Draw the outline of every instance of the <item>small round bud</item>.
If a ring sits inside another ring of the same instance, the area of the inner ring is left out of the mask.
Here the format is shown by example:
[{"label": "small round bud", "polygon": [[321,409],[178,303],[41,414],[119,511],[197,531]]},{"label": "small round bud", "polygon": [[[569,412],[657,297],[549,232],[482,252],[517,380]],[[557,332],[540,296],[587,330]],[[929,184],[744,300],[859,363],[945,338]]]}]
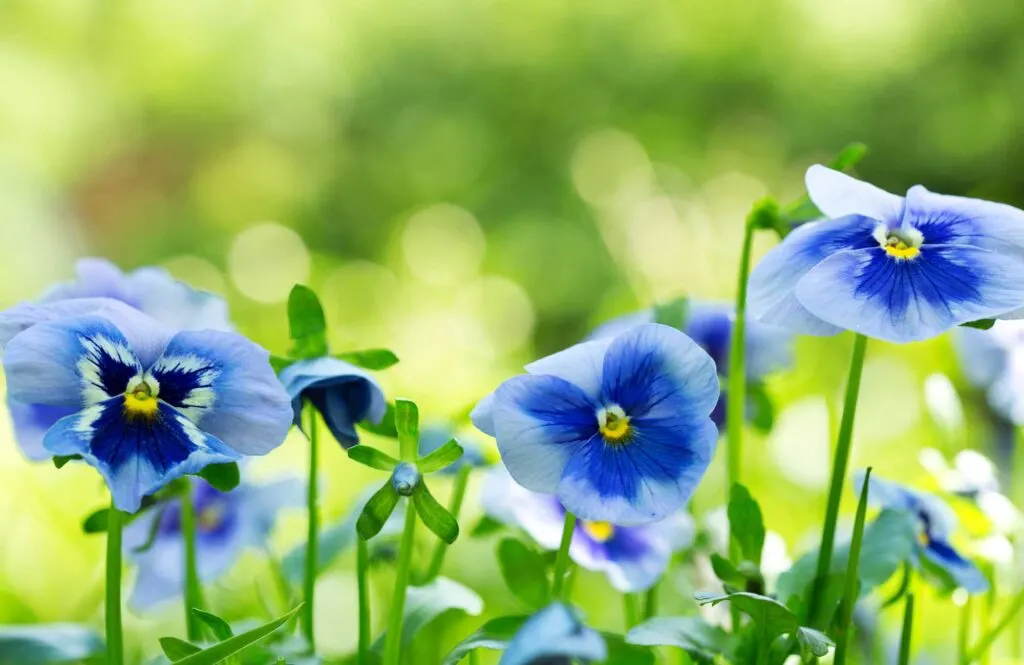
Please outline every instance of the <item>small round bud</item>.
[{"label": "small round bud", "polygon": [[421,480],[421,475],[417,468],[412,464],[405,462],[401,462],[395,469],[392,474],[391,480],[392,486],[399,495],[404,496],[411,496]]}]

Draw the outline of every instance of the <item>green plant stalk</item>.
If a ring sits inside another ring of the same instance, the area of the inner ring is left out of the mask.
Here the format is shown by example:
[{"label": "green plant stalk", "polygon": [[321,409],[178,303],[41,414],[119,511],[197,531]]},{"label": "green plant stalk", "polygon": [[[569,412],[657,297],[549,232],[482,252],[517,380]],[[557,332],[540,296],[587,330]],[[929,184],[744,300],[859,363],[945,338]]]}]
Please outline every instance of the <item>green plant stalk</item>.
[{"label": "green plant stalk", "polygon": [[401,656],[402,631],[407,587],[411,568],[412,554],[414,543],[416,520],[416,512],[411,503],[406,506],[405,524],[400,545],[399,558],[397,564],[393,598],[389,612],[388,628],[385,638],[385,647],[383,665],[399,665]]},{"label": "green plant stalk", "polygon": [[[986,634],[990,628],[995,606],[997,595],[994,566],[990,564],[983,564],[983,570],[990,583],[989,589],[985,596],[982,604],[980,620],[980,629],[982,634]],[[980,657],[980,661],[981,665],[990,665],[991,659],[991,652],[987,649]]]},{"label": "green plant stalk", "polygon": [[901,638],[898,665],[909,665],[910,661],[911,645],[911,640],[913,627],[914,595],[911,593],[906,595],[903,624]]},{"label": "green plant stalk", "polygon": [[969,595],[961,609],[957,649],[957,663],[965,664],[968,662],[967,657],[970,638],[972,600]]},{"label": "green plant stalk", "polygon": [[192,483],[186,483],[185,488],[181,496],[181,525],[184,544],[184,555],[183,559],[185,586],[183,598],[186,622],[186,630],[189,641],[197,642],[202,640],[202,623],[192,612],[193,608],[204,609],[204,603],[201,584],[198,576],[196,534],[197,530],[196,517],[192,493]]},{"label": "green plant stalk", "polygon": [[112,502],[108,514],[108,526],[106,557],[106,586],[105,609],[107,665],[124,665],[124,656],[121,605],[122,543],[123,515]]},{"label": "green plant stalk", "polygon": [[371,627],[370,604],[368,580],[369,563],[368,548],[368,542],[357,536],[357,575],[359,622],[358,631],[358,665],[369,665],[369,653],[371,638]]},{"label": "green plant stalk", "polygon": [[302,612],[302,629],[311,653],[316,653],[314,621],[315,615],[315,587],[318,568],[318,534],[319,526],[317,473],[318,475],[318,419],[316,409],[307,402],[306,409],[308,416],[308,436],[310,445],[309,472],[307,491],[307,514],[308,520],[304,586],[304,606]]},{"label": "green plant stalk", "polygon": [[961,665],[966,665],[983,658],[1000,634],[1013,622],[1017,615],[1024,607],[1024,591],[1020,591],[1014,599],[1010,607],[993,628],[983,635],[976,646],[968,651],[961,661]]},{"label": "green plant stalk", "polygon": [[833,665],[845,665],[850,635],[850,630],[853,612],[857,597],[859,586],[859,561],[864,528],[866,519],[868,491],[871,470],[870,466],[867,470],[861,490],[850,548],[845,581],[845,587],[843,601],[840,607],[840,614],[837,626],[835,651]]},{"label": "green plant stalk", "polygon": [[643,619],[646,620],[656,616],[658,612],[659,598],[659,593],[661,582],[659,579],[646,593],[644,606]]},{"label": "green plant stalk", "polygon": [[746,306],[752,247],[755,225],[748,220],[745,224],[744,235],[739,268],[735,309],[735,318],[731,334],[728,364],[726,418],[728,483],[726,487],[726,505],[728,503],[732,486],[741,481],[742,439],[746,410],[746,381],[745,358],[746,334]]},{"label": "green plant stalk", "polygon": [[835,450],[832,475],[827,507],[812,594],[809,606],[808,616],[813,627],[819,627],[818,615],[832,561],[836,528],[852,442],[852,436],[867,343],[867,337],[857,334],[855,338],[845,396],[843,412]]},{"label": "green plant stalk", "polygon": [[[468,484],[470,474],[472,467],[468,464],[463,464],[458,470],[453,486],[448,508],[453,517],[458,521]],[[448,547],[447,543],[439,539],[435,547],[424,581],[428,582],[434,579],[440,573]]]},{"label": "green plant stalk", "polygon": [[576,516],[568,511],[566,511],[560,545],[555,562],[554,573],[552,585],[552,597],[556,600],[563,600],[564,579],[570,564],[569,554],[569,550],[576,523]]},{"label": "green plant stalk", "polygon": [[638,623],[639,613],[637,603],[638,598],[635,594],[626,592],[622,594],[624,605],[624,621],[625,633]]}]

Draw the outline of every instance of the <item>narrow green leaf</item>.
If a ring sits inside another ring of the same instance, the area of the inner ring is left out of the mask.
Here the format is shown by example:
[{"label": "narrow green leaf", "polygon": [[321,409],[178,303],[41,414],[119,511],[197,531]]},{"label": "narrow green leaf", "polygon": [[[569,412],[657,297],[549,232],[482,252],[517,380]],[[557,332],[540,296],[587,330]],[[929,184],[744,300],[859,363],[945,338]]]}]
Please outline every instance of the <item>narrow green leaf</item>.
[{"label": "narrow green leaf", "polygon": [[654,309],[654,322],[672,327],[682,331],[685,329],[687,322],[690,308],[689,303],[689,299],[685,297],[680,297],[667,302],[655,304]]},{"label": "narrow green leaf", "polygon": [[155,509],[156,512],[150,522],[146,540],[140,545],[132,549],[132,552],[138,554],[146,552],[154,545],[159,534],[163,517],[167,507],[167,503],[161,503]]},{"label": "narrow green leaf", "polygon": [[861,546],[864,533],[869,491],[869,484],[872,468],[868,467],[865,473],[859,500],[850,547],[850,552],[845,585],[845,591],[836,628],[837,641],[834,662],[838,665],[845,663],[851,623],[855,604],[859,595],[860,580],[858,570],[860,560]]},{"label": "narrow green leaf", "polygon": [[464,450],[457,440],[453,438],[418,461],[417,466],[423,474],[435,472],[444,468],[457,461],[463,454]]},{"label": "narrow green leaf", "polygon": [[380,371],[391,367],[399,362],[399,358],[391,351],[387,349],[367,349],[369,350],[356,351],[334,354],[335,359],[336,358],[365,369]]},{"label": "narrow green leaf", "polygon": [[87,534],[107,533],[109,508],[102,508],[95,511],[86,517],[82,524],[83,532]]},{"label": "narrow green leaf", "polygon": [[[402,627],[401,642],[404,648],[411,644],[418,634],[424,633],[436,621],[450,612],[459,612],[472,616],[477,616],[482,613],[484,605],[482,598],[473,590],[445,577],[438,577],[426,585],[420,586],[412,586],[408,588]],[[383,650],[386,634],[384,632],[372,646],[372,650],[378,653]]]},{"label": "narrow green leaf", "polygon": [[401,461],[414,462],[418,453],[419,427],[419,415],[417,405],[411,401],[398,398],[395,402],[395,424],[398,435]]},{"label": "narrow green leaf", "polygon": [[221,492],[229,492],[236,488],[240,483],[240,471],[237,463],[231,462],[219,464],[211,464],[203,468],[198,475],[205,480],[215,489]]},{"label": "narrow green leaf", "polygon": [[501,540],[497,548],[497,554],[499,569],[508,589],[529,609],[535,611],[545,607],[550,601],[550,585],[546,573],[547,565],[542,555],[516,538],[508,537]]},{"label": "narrow green leaf", "polygon": [[173,662],[179,661],[189,656],[200,652],[201,648],[189,642],[175,637],[168,636],[159,638],[159,643],[166,657]]},{"label": "narrow green leaf", "polygon": [[828,166],[833,169],[842,171],[851,168],[863,160],[869,151],[865,144],[858,142],[852,142],[843,147],[829,163]]},{"label": "narrow green leaf", "polygon": [[60,662],[74,662],[87,659],[102,652],[104,647],[102,638],[94,631],[83,626],[69,623],[57,623],[53,624],[13,625],[0,626],[0,665],[41,665]]},{"label": "narrow green leaf", "polygon": [[797,618],[790,609],[773,599],[766,596],[744,592],[729,594],[699,593],[694,595],[700,605],[709,604],[714,605],[727,600],[735,607],[751,617],[752,621],[759,626],[764,637],[771,640],[780,635],[794,633],[799,626]]},{"label": "narrow green leaf", "polygon": [[758,504],[744,485],[734,484],[731,489],[728,513],[731,537],[738,544],[740,552],[745,560],[750,561],[759,566],[761,561],[761,555],[765,538],[765,530],[762,513]]},{"label": "narrow green leaf", "polygon": [[504,616],[491,619],[457,645],[453,649],[443,660],[442,665],[456,665],[462,661],[469,652],[479,649],[494,650],[501,651],[507,648],[508,644],[529,617],[526,616]]},{"label": "narrow green leaf", "polygon": [[812,657],[822,657],[827,655],[830,647],[834,646],[834,642],[829,637],[823,633],[814,629],[806,627],[801,627],[797,629],[797,636],[801,649],[802,654],[805,659]]},{"label": "narrow green leaf", "polygon": [[229,623],[222,618],[210,612],[197,608],[192,608],[192,614],[209,627],[214,636],[219,642],[233,637],[233,632]]},{"label": "narrow green leaf", "polygon": [[718,579],[724,583],[737,587],[742,587],[746,583],[746,579],[732,563],[727,559],[716,553],[711,553],[711,560],[712,568]]},{"label": "narrow green leaf", "polygon": [[682,649],[699,664],[711,664],[719,653],[731,661],[729,636],[722,628],[709,624],[701,617],[655,617],[631,629],[625,637],[627,643],[648,646],[670,646]]},{"label": "narrow green leaf", "polygon": [[459,533],[459,526],[457,521],[446,508],[437,501],[430,492],[425,482],[420,481],[412,496],[412,501],[418,514],[426,526],[440,538],[449,545],[455,542]]},{"label": "narrow green leaf", "polygon": [[74,460],[78,460],[82,459],[80,455],[74,454],[76,455],[68,455],[66,456],[56,455],[52,457],[52,461],[54,465],[57,469],[61,469],[69,462]]},{"label": "narrow green leaf", "polygon": [[321,304],[314,291],[306,286],[297,284],[293,287],[288,300],[288,312],[290,331],[290,336],[294,344],[289,352],[290,357],[301,359],[318,357],[327,355],[326,321]]},{"label": "narrow green leaf", "polygon": [[357,531],[362,540],[368,540],[380,532],[398,503],[399,496],[389,479],[369,500],[364,507],[357,521]]},{"label": "narrow green leaf", "polygon": [[371,446],[365,444],[361,444],[348,449],[347,454],[353,460],[363,465],[377,470],[390,471],[399,465],[399,461],[379,450]]},{"label": "narrow green leaf", "polygon": [[271,355],[269,359],[270,364],[276,375],[279,374],[290,365],[295,362],[293,359],[275,355]]},{"label": "narrow green leaf", "polygon": [[295,616],[302,606],[301,604],[284,615],[270,622],[246,632],[230,638],[180,660],[176,661],[177,665],[211,665],[219,663],[228,658],[261,641],[283,626]]},{"label": "narrow green leaf", "polygon": [[366,420],[358,422],[358,426],[362,429],[375,435],[391,438],[397,438],[398,434],[395,424],[395,411],[393,403],[388,403],[385,415],[379,423],[373,423]]},{"label": "narrow green leaf", "polygon": [[995,319],[982,319],[961,324],[961,327],[973,328],[981,330],[990,330],[995,324]]},{"label": "narrow green leaf", "polygon": [[652,650],[644,646],[628,643],[622,635],[606,632],[600,633],[604,639],[607,650],[607,656],[603,663],[607,665],[655,665],[655,657]]},{"label": "narrow green leaf", "polygon": [[770,433],[774,426],[775,420],[775,409],[774,404],[763,383],[757,382],[750,382],[747,387],[749,422],[757,431],[765,434]]},{"label": "narrow green leaf", "polygon": [[483,515],[470,531],[470,537],[475,538],[481,538],[501,531],[505,528],[505,524],[487,515]]}]

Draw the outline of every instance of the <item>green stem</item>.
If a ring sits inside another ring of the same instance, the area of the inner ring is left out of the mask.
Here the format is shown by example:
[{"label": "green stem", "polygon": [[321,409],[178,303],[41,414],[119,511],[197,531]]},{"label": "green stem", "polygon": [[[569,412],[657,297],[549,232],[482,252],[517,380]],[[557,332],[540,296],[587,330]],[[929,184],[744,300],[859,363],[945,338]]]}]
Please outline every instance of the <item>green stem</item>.
[{"label": "green stem", "polygon": [[846,572],[844,594],[835,631],[835,639],[836,645],[833,661],[834,665],[845,665],[851,630],[852,617],[860,585],[859,572],[859,562],[868,502],[868,490],[871,471],[870,466],[866,473],[861,490],[849,552],[849,559]]},{"label": "green stem", "polygon": [[850,453],[854,423],[867,342],[867,337],[857,334],[855,338],[845,396],[843,412],[834,455],[834,461],[826,514],[812,595],[810,600],[808,616],[815,627],[819,625],[818,615],[831,566],[839,510]]},{"label": "green stem", "polygon": [[635,594],[631,593],[623,593],[624,611],[624,619],[625,633],[638,623],[638,614],[637,598]]},{"label": "green stem", "polygon": [[975,647],[969,651],[962,661],[962,665],[973,662],[982,658],[1000,635],[1013,621],[1022,608],[1024,610],[1024,591],[1021,591],[1014,599],[1013,603],[996,625],[983,636]]},{"label": "green stem", "polygon": [[384,665],[399,665],[401,654],[402,632],[406,594],[411,565],[416,523],[416,511],[410,503],[406,506],[405,523],[396,571],[393,600],[389,609],[389,615],[388,626],[385,638]]},{"label": "green stem", "polygon": [[914,595],[911,593],[906,596],[904,615],[900,646],[898,665],[909,665],[910,661],[911,641],[913,625]]},{"label": "green stem", "polygon": [[964,665],[968,662],[967,656],[968,652],[968,647],[970,639],[972,599],[969,595],[961,610],[957,649],[957,663]]},{"label": "green stem", "polygon": [[302,612],[302,627],[310,652],[316,653],[314,626],[315,588],[318,565],[318,485],[317,481],[318,467],[318,424],[317,412],[311,404],[307,404],[306,409],[308,416],[308,435],[310,446],[310,460],[307,493],[307,511],[308,521],[304,587],[304,604]]},{"label": "green stem", "polygon": [[368,583],[368,546],[367,541],[357,537],[357,577],[359,616],[358,637],[358,665],[369,665],[369,654],[371,635],[370,602]]},{"label": "green stem", "polygon": [[124,514],[117,509],[112,502],[108,514],[108,530],[106,560],[106,602],[105,606],[106,626],[107,661],[108,665],[124,665],[124,654],[121,609],[122,538],[123,519]]},{"label": "green stem", "polygon": [[570,562],[569,555],[569,549],[576,523],[576,516],[566,510],[560,545],[556,558],[554,572],[552,591],[552,595],[555,600],[563,600],[562,594],[565,575],[569,567]]},{"label": "green stem", "polygon": [[[990,628],[992,616],[994,612],[997,594],[996,589],[996,581],[994,571],[994,567],[990,564],[983,564],[982,569],[989,580],[990,584],[989,590],[985,595],[982,605],[980,620],[980,629],[982,634],[986,634]],[[991,659],[991,653],[987,649],[980,657],[981,665],[990,665]]]},{"label": "green stem", "polygon": [[656,616],[658,612],[659,598],[659,592],[661,583],[661,579],[650,588],[646,594],[645,599],[643,618],[646,620]]},{"label": "green stem", "polygon": [[882,603],[881,609],[885,609],[899,602],[907,593],[909,589],[912,576],[912,565],[906,562],[903,565],[903,574],[900,586],[895,593]]},{"label": "green stem", "polygon": [[476,650],[471,650],[468,654],[468,665],[477,665],[478,661]]},{"label": "green stem", "polygon": [[[459,469],[454,483],[448,508],[453,517],[458,520],[467,488],[469,477],[472,467],[468,464],[463,464]],[[439,539],[435,547],[424,581],[428,582],[437,577],[441,570],[448,547],[447,543]]]},{"label": "green stem", "polygon": [[728,476],[726,503],[728,503],[732,486],[741,481],[742,439],[746,409],[746,381],[745,358],[746,330],[746,306],[752,247],[755,226],[748,221],[745,226],[738,277],[735,310],[735,318],[731,332],[726,395],[727,460]]},{"label": "green stem", "polygon": [[192,642],[202,641],[202,625],[199,619],[192,613],[193,608],[204,609],[204,603],[201,584],[198,576],[196,534],[196,518],[192,494],[193,488],[191,483],[186,483],[184,491],[181,496],[181,526],[184,544],[184,573],[185,585],[183,598],[188,639]]}]

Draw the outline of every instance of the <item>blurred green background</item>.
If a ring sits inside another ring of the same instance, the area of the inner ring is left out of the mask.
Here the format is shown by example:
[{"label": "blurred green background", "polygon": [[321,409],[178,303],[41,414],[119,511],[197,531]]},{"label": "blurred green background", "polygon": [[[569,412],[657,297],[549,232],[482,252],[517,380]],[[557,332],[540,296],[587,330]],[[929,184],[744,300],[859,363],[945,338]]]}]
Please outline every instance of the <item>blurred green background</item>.
[{"label": "blurred green background", "polygon": [[[390,393],[417,399],[423,413],[442,418],[459,413],[530,359],[573,343],[610,316],[680,294],[711,298],[732,297],[743,218],[752,202],[770,192],[787,201],[802,193],[802,170],[856,139],[872,149],[859,174],[895,192],[919,182],[937,190],[1024,204],[1024,39],[1024,6],[1017,0],[719,0],[713,3],[603,0],[274,2],[5,0],[0,15],[0,305],[34,298],[54,280],[70,278],[74,257],[101,254],[128,268],[161,263],[182,279],[227,296],[239,328],[275,352],[286,347],[285,299],[293,282],[309,283],[323,296],[336,349],[387,346],[403,359],[382,377]],[[102,592],[101,539],[80,535],[80,518],[105,500],[90,469],[27,464],[13,445],[8,427],[0,455],[0,622],[71,620],[98,623]],[[849,339],[801,340],[798,369],[770,383],[780,409],[776,430],[766,438],[748,437],[745,473],[770,523],[794,547],[808,544],[822,515],[829,465],[829,419],[844,377]],[[923,403],[923,380],[938,370],[958,375],[947,339],[903,347],[871,345],[852,465],[873,464],[881,475],[913,479],[918,447],[939,443]],[[322,580],[321,643],[327,651],[342,653],[354,644],[354,580],[345,562]],[[453,549],[448,573],[481,592],[492,614],[515,608],[487,556],[494,544],[464,539]],[[210,592],[215,608],[235,618],[259,613],[254,584],[271,584],[256,554]],[[372,478],[332,449],[324,455],[325,517],[335,519]],[[154,652],[156,635],[182,629],[177,605],[129,620],[130,644]],[[622,619],[603,578],[585,575],[577,593],[597,625],[616,628]],[[295,434],[283,448],[254,466],[257,477],[303,471],[305,442]],[[928,605],[921,647],[940,653],[952,640],[949,605]],[[699,514],[720,504],[725,490],[717,464],[694,503]],[[282,552],[301,538],[302,513],[285,519],[274,547]],[[986,447],[986,430],[973,419],[969,438],[949,445]],[[692,609],[682,589],[667,604]],[[756,242],[760,254],[775,241],[766,234]]]}]

